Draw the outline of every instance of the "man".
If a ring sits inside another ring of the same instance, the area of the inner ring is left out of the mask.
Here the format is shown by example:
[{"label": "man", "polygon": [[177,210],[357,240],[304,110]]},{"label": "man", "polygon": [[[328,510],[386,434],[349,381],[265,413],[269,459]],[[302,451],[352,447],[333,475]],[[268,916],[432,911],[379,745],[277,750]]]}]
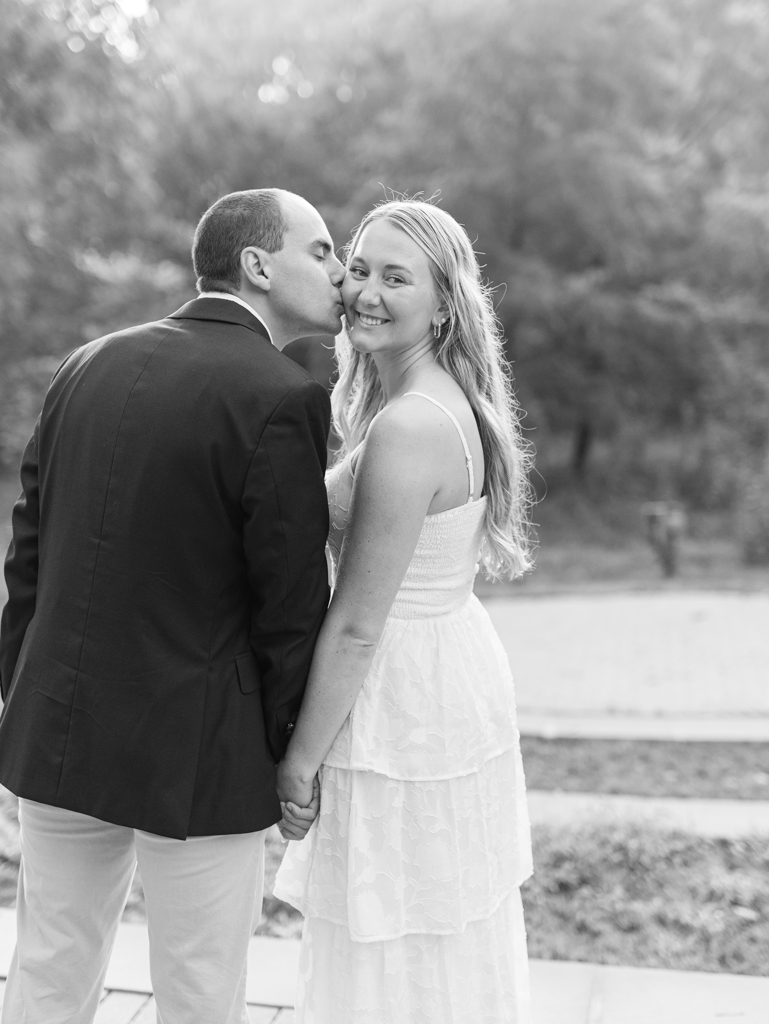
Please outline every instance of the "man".
[{"label": "man", "polygon": [[18,901],[18,943],[6,989],[3,1024],[85,1024],[93,1020],[116,931],[137,860],[145,893],[158,1021],[164,1024],[244,1024],[247,947],[261,909],[264,830],[281,818],[275,772],[299,709],[314,644],[328,601],[324,549],[328,520],[324,479],[330,401],[324,388],[279,351],[294,338],[340,330],[342,269],[318,211],[296,195],[278,190],[257,190],[226,195],[207,211],[197,228],[192,254],[201,295],[164,320],[113,334],[72,352],[55,376],[22,464],[23,493],[16,506],[6,572],[9,597],[0,629],[0,683],[5,704],[0,725],[0,782],[19,796],[22,857]]}]

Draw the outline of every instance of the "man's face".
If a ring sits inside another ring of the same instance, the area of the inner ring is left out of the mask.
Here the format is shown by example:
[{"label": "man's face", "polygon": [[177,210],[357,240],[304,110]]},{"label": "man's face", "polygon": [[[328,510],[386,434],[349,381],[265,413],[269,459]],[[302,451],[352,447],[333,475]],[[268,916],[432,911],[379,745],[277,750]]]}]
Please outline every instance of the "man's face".
[{"label": "man's face", "polygon": [[343,311],[340,288],[344,277],[344,267],[334,254],[332,239],[324,222],[315,208],[300,197],[284,191],[279,197],[287,226],[282,250],[270,255],[270,306],[295,339],[316,334],[337,334],[340,330]]}]

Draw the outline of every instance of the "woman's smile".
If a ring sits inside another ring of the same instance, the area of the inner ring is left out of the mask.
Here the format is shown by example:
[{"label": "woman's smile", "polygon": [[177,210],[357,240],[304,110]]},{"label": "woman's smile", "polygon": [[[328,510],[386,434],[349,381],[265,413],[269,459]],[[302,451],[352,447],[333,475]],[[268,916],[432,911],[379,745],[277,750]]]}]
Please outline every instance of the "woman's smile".
[{"label": "woman's smile", "polygon": [[369,327],[376,327],[389,322],[390,319],[378,317],[368,314],[363,313],[357,310],[353,310],[355,316],[360,324]]}]

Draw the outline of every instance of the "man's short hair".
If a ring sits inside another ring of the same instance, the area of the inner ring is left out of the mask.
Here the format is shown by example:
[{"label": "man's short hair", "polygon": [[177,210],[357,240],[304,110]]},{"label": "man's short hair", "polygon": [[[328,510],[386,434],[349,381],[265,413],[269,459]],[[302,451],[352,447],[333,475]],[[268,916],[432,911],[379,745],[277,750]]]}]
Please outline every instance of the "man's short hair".
[{"label": "man's short hair", "polygon": [[240,256],[244,248],[254,246],[271,253],[282,249],[287,227],[276,189],[256,189],[228,194],[216,201],[203,215],[196,229],[192,249],[193,266],[198,279],[197,287],[200,292],[213,291],[237,292],[241,284]]}]

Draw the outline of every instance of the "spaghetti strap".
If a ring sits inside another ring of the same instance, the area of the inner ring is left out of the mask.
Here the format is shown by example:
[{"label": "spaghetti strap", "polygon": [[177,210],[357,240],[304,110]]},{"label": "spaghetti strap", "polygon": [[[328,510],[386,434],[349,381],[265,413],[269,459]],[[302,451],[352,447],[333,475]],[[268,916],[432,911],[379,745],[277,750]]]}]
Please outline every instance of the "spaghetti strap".
[{"label": "spaghetti strap", "polygon": [[467,504],[473,503],[474,487],[474,475],[472,458],[466,437],[456,416],[442,403],[436,399],[424,393],[416,391],[411,391],[404,394],[402,397],[409,395],[419,396],[424,398],[442,410],[449,418],[453,423],[459,435],[464,450],[469,481],[469,496]]}]

